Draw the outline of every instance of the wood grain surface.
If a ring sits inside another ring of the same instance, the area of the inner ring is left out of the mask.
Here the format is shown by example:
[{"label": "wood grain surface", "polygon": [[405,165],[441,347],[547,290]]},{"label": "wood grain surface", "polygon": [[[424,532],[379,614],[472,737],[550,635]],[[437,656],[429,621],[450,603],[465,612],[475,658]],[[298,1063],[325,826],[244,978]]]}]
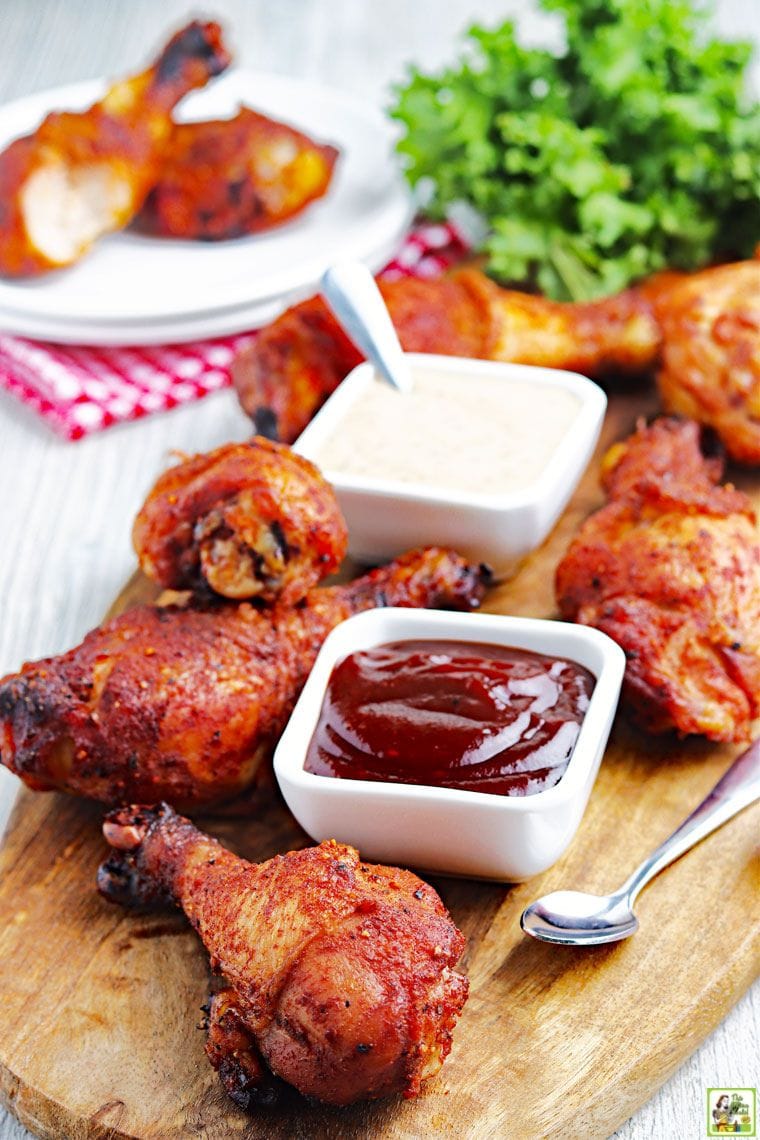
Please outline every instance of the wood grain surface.
[{"label": "wood grain surface", "polygon": [[[0,1098],[40,1137],[233,1138],[474,1137],[607,1137],[646,1100],[716,1025],[760,972],[760,860],[757,807],[749,809],[662,874],[638,901],[641,931],[624,944],[585,950],[546,946],[521,935],[520,910],[537,895],[564,885],[597,892],[611,889],[689,812],[728,766],[737,749],[646,738],[619,717],[578,836],[559,863],[543,875],[516,887],[441,879],[435,883],[468,939],[464,965],[472,985],[450,1059],[422,1097],[333,1109],[306,1103],[294,1094],[276,1111],[246,1116],[227,1099],[204,1057],[199,1013],[210,983],[206,955],[180,914],[130,914],[101,900],[94,891],[94,872],[105,851],[99,828],[101,808],[60,796],[22,793],[0,854],[0,991],[3,995],[3,1032],[0,1041]],[[551,617],[553,568],[579,521],[600,499],[593,465],[553,535],[512,581],[490,594],[485,609]],[[308,841],[279,800],[267,799],[201,821],[205,827],[247,858],[258,860]],[[628,431],[644,406],[638,398],[617,398],[606,419],[604,443]],[[119,599],[118,609],[153,594],[151,586],[137,576]]]}]

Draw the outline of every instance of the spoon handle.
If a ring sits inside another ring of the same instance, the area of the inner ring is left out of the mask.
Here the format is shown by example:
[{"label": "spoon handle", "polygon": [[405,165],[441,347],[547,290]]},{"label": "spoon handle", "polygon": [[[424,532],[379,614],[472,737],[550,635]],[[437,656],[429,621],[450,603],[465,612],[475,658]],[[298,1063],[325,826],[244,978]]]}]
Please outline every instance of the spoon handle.
[{"label": "spoon handle", "polygon": [[664,868],[743,809],[760,798],[760,739],[741,754],[700,804],[687,818],[632,874],[621,889],[620,894],[628,895],[631,904],[644,886]]},{"label": "spoon handle", "polygon": [[359,262],[343,262],[330,267],[323,276],[321,286],[323,294],[338,320],[352,340],[392,386],[405,393],[411,391],[412,384],[408,365],[382,296],[368,268]]}]

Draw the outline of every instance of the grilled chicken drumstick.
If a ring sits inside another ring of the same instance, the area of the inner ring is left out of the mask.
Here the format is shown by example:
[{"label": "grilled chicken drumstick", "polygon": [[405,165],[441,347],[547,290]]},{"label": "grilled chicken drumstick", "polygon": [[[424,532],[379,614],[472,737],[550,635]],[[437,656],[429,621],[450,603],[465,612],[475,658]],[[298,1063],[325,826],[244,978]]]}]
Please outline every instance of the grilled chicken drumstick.
[{"label": "grilled chicken drumstick", "polygon": [[230,61],[217,24],[195,21],[173,36],[152,66],[138,75],[115,83],[101,100],[83,112],[58,112],[48,115],[34,133],[14,141],[0,155],[0,275],[10,277],[32,276],[77,262],[100,236],[128,225],[159,176],[160,156],[172,129],[171,111],[182,97],[225,69]]},{"label": "grilled chicken drumstick", "polygon": [[286,603],[298,602],[309,588],[338,568],[346,553],[347,531],[333,489],[314,465],[285,446],[258,437],[247,443],[225,445],[211,452],[187,458],[160,476],[135,520],[132,539],[143,572],[163,586],[175,589],[198,589],[203,583],[222,596],[237,599],[255,598]]},{"label": "grilled chicken drumstick", "polygon": [[[760,466],[760,260],[752,260],[687,274],[663,273],[618,296],[587,304],[567,304],[500,288],[476,270],[465,270],[431,281],[402,280],[380,285],[405,349],[577,370],[588,375],[638,373],[660,364],[658,382],[665,410],[691,416],[716,431],[728,454],[739,462]],[[318,297],[290,309],[264,331],[236,362],[233,373],[240,402],[262,433],[292,442],[331,392],[361,358]]]},{"label": "grilled chicken drumstick", "polygon": [[[614,370],[638,372],[652,364],[659,349],[660,333],[648,302],[632,291],[590,304],[564,304],[519,292],[502,289],[477,270],[465,269],[430,282],[407,278],[379,285],[405,350],[524,363],[570,369],[593,375]],[[232,373],[240,402],[260,433],[292,442],[343,378],[362,358],[318,297],[291,308],[261,333],[236,362]]]},{"label": "grilled chicken drumstick", "polygon": [[449,551],[431,548],[413,552],[346,585],[311,589],[297,607],[280,603],[264,610],[247,603],[195,599],[185,606],[137,606],[89,633],[80,646],[60,656],[24,665],[21,671],[0,681],[0,760],[37,790],[62,790],[112,804],[164,800],[189,809],[231,798],[253,783],[264,758],[269,757],[328,632],[348,615],[375,607],[394,606],[470,609],[478,605],[485,591],[485,572]]},{"label": "grilled chicken drumstick", "polygon": [[327,191],[338,155],[336,148],[316,143],[301,132],[247,108],[242,108],[235,117],[225,120],[176,124],[167,142],[158,179],[135,222],[135,227],[155,235],[188,239],[221,240],[264,231],[292,219]]},{"label": "grilled chicken drumstick", "polygon": [[103,830],[114,851],[98,872],[98,888],[109,900],[134,905],[173,903],[182,908],[229,987],[214,999],[207,1053],[236,1104],[246,1107],[273,1099],[273,1082],[264,1067],[305,1094],[337,1106],[398,1093],[415,1097],[423,1081],[437,1073],[450,1050],[452,1030],[467,996],[468,981],[454,970],[465,942],[435,891],[409,871],[361,863],[355,849],[333,842],[277,856],[258,866],[237,857],[165,805],[155,808],[121,808],[107,817]]},{"label": "grilled chicken drumstick", "polygon": [[661,364],[657,379],[665,410],[691,417],[715,430],[730,457],[741,463],[760,466],[760,260],[750,260],[677,277],[652,291],[651,297],[663,340]]},{"label": "grilled chicken drumstick", "polygon": [[621,645],[628,656],[623,693],[637,720],[651,732],[675,730],[681,735],[697,733],[716,741],[740,741],[748,738],[751,719],[760,713],[760,546],[753,509],[747,497],[730,485],[720,485],[722,460],[702,455],[699,426],[694,422],[663,418],[646,427],[642,424],[628,440],[612,447],[603,462],[602,477],[609,502],[585,521],[556,570],[556,590],[562,617],[601,629]]}]

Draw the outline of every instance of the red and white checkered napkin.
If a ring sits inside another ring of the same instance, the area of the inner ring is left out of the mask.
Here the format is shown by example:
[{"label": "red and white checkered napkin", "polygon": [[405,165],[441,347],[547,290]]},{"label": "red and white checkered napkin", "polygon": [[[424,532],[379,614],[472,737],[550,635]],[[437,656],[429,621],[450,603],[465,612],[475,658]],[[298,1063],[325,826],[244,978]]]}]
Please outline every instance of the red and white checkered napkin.
[{"label": "red and white checkered napkin", "polygon": [[[119,422],[131,420],[197,400],[232,384],[230,367],[237,351],[254,338],[255,331],[218,339],[163,346],[121,348],[59,345],[0,334],[0,385],[36,411],[59,434],[72,441]],[[396,256],[382,272],[386,280],[406,276],[433,277],[463,258],[469,249],[460,235],[450,224],[419,224],[409,233]]]}]

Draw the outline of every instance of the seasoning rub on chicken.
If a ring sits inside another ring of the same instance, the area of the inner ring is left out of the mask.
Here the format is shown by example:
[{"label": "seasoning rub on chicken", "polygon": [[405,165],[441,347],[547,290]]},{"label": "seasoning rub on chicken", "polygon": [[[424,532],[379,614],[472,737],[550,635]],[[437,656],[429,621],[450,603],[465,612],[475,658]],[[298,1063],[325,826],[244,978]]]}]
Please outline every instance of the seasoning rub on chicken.
[{"label": "seasoning rub on chicken", "polygon": [[485,592],[486,572],[450,551],[430,548],[414,552],[345,585],[313,588],[297,605],[278,603],[268,608],[211,598],[195,598],[185,605],[137,606],[90,632],[79,646],[63,655],[24,665],[19,673],[0,680],[0,760],[35,790],[63,790],[109,803],[170,801],[174,806],[191,809],[232,798],[252,784],[275,745],[328,631],[351,614],[376,607],[397,606],[467,609],[477,607]]},{"label": "seasoning rub on chicken", "polygon": [[332,487],[311,462],[282,445],[257,437],[246,443],[231,443],[204,454],[186,458],[159,477],[138,514],[133,527],[133,543],[143,572],[164,587],[180,590],[207,587],[223,597],[292,603],[301,599],[309,588],[338,568],[346,553],[347,530]]},{"label": "seasoning rub on chicken", "polygon": [[760,465],[760,260],[756,259],[711,268],[691,275],[667,275],[662,288],[654,278],[650,294],[662,335],[661,362],[657,380],[665,411],[694,418],[716,432],[731,459],[752,466]]},{"label": "seasoning rub on chicken", "polygon": [[702,454],[699,427],[692,421],[662,418],[647,426],[642,423],[629,439],[612,447],[602,464],[602,480],[609,502],[585,521],[556,570],[556,593],[562,617],[603,630],[624,648],[627,658],[623,694],[636,719],[649,731],[699,734],[716,741],[744,741],[749,735],[751,721],[760,711],[760,541],[750,500],[729,484],[721,485],[722,460]]},{"label": "seasoning rub on chicken", "polygon": [[103,830],[114,851],[98,872],[98,887],[107,899],[129,905],[174,904],[183,909],[228,986],[212,999],[206,1053],[233,1100],[244,1109],[274,1100],[283,1080],[307,1096],[338,1105],[400,1093],[412,1098],[439,1069],[450,1051],[454,1025],[468,994],[468,980],[454,970],[465,942],[435,891],[410,871],[363,864],[354,848],[330,842],[275,857],[257,866],[237,857],[165,805],[154,808],[121,808],[107,817]]}]

